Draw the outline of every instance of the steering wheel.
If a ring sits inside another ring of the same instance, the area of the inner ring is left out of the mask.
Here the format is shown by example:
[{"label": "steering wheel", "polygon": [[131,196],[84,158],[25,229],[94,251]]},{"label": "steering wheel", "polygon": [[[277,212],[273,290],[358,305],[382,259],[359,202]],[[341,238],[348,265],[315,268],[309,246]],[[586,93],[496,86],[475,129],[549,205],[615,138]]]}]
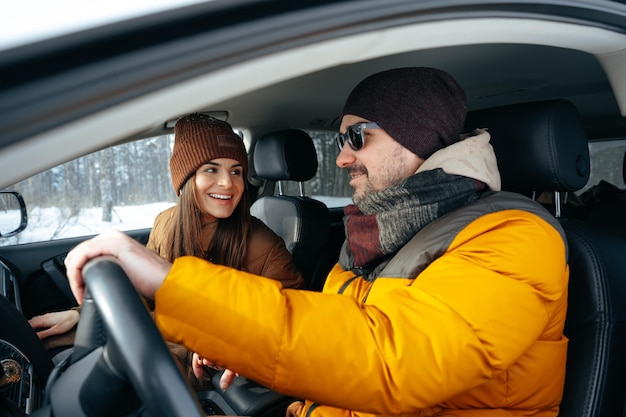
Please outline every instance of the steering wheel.
[{"label": "steering wheel", "polygon": [[79,322],[71,362],[55,381],[50,381],[48,386],[51,411],[54,416],[80,415],[84,417],[126,415],[143,407],[150,417],[203,417],[200,405],[183,378],[141,298],[118,263],[114,258],[104,256],[89,261],[83,269],[83,277],[87,288]]}]

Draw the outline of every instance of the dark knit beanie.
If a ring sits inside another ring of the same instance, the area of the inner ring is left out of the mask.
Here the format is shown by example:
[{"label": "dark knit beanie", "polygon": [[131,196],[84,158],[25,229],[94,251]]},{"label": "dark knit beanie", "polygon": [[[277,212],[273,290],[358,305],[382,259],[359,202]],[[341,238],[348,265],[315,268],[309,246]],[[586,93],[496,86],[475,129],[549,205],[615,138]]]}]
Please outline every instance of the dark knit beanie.
[{"label": "dark knit beanie", "polygon": [[244,178],[246,178],[248,167],[247,153],[242,139],[235,133],[230,125],[226,122],[201,113],[195,113],[184,116],[177,121],[174,128],[175,136],[173,151],[170,161],[170,171],[174,189],[178,195],[185,183],[195,172],[202,165],[212,160],[220,158],[228,158],[236,160],[242,164]]},{"label": "dark knit beanie", "polygon": [[388,70],[367,77],[352,90],[345,104],[342,115],[351,114],[375,122],[399,143],[425,160],[438,150],[458,141],[463,130],[466,114],[466,96],[464,91],[452,76],[441,70],[422,67],[411,67]]}]

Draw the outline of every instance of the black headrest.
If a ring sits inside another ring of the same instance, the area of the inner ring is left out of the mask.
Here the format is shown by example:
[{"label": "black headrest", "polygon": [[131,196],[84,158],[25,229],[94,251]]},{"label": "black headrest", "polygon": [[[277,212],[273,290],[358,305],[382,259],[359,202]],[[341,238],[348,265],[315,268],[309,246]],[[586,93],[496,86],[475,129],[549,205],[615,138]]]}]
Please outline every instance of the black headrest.
[{"label": "black headrest", "polygon": [[311,137],[302,130],[290,129],[273,132],[262,136],[255,145],[253,156],[253,162],[256,175],[265,179],[275,181],[285,180],[300,181],[307,181],[314,177],[318,168],[317,154]]},{"label": "black headrest", "polygon": [[491,140],[497,159],[502,181],[502,189],[524,193],[548,191],[576,191],[583,187],[588,181],[590,169],[588,142],[576,108],[571,102],[564,100],[551,100],[506,106],[469,112],[466,121],[466,132],[478,128],[486,128],[491,135]]}]

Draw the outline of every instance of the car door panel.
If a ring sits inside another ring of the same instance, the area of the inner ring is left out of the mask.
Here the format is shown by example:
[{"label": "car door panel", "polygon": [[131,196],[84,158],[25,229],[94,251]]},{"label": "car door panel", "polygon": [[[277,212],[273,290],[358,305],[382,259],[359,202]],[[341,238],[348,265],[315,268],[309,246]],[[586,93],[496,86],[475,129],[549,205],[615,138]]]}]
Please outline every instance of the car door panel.
[{"label": "car door panel", "polygon": [[[83,236],[71,238],[9,246],[0,248],[0,259],[9,268],[16,279],[21,296],[21,302],[23,314],[27,318],[47,312],[63,310],[75,306],[76,302],[71,293],[65,273],[64,258],[73,247],[92,236]],[[130,231],[125,232],[140,242],[146,244],[151,228]]]}]

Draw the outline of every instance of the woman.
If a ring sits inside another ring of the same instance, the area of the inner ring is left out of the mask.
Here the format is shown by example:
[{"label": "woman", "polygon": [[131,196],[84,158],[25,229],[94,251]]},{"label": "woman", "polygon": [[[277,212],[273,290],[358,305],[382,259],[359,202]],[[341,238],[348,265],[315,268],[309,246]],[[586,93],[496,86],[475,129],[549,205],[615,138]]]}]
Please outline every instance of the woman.
[{"label": "woman", "polygon": [[[228,123],[202,114],[190,114],[180,119],[175,126],[175,139],[173,152],[170,162],[170,171],[174,188],[179,197],[177,205],[157,215],[147,246],[171,262],[179,256],[191,255],[209,260],[214,263],[228,266],[281,281],[284,287],[296,288],[303,287],[304,279],[293,263],[282,239],[256,218],[250,215],[250,206],[246,184],[248,168],[247,155],[243,142]],[[189,352],[181,346],[170,344],[170,350],[175,354],[195,389],[202,389],[203,365],[216,366]],[[235,375],[226,371],[221,382],[224,389]],[[198,380],[194,380],[192,373]]]},{"label": "woman", "polygon": [[250,206],[246,184],[246,177],[248,169],[247,154],[242,140],[226,122],[201,114],[190,114],[180,119],[175,126],[175,141],[170,164],[170,171],[174,188],[179,197],[177,205],[159,214],[156,219],[146,247],[154,250],[170,262],[179,256],[190,255],[210,260],[214,263],[230,266],[242,270],[277,279],[286,287],[301,287],[304,283],[302,275],[295,267],[282,239],[260,221],[250,215]]},{"label": "woman", "polygon": [[[178,204],[160,213],[156,218],[146,246],[171,262],[179,256],[195,256],[238,269],[278,280],[286,288],[301,288],[304,284],[304,279],[293,263],[284,241],[259,220],[250,215],[250,205],[246,183],[248,168],[247,154],[242,140],[227,122],[200,113],[183,116],[175,125],[175,138],[172,156],[170,160],[170,171],[173,185],[178,197]],[[207,381],[203,369],[206,365],[221,369],[217,364],[212,364],[193,354],[180,345],[168,344],[178,363],[195,390],[203,389]],[[69,310],[35,317],[29,321],[42,339],[67,332],[76,325],[79,315],[77,311]],[[222,388],[227,387],[235,375],[227,370],[222,379]]]}]

